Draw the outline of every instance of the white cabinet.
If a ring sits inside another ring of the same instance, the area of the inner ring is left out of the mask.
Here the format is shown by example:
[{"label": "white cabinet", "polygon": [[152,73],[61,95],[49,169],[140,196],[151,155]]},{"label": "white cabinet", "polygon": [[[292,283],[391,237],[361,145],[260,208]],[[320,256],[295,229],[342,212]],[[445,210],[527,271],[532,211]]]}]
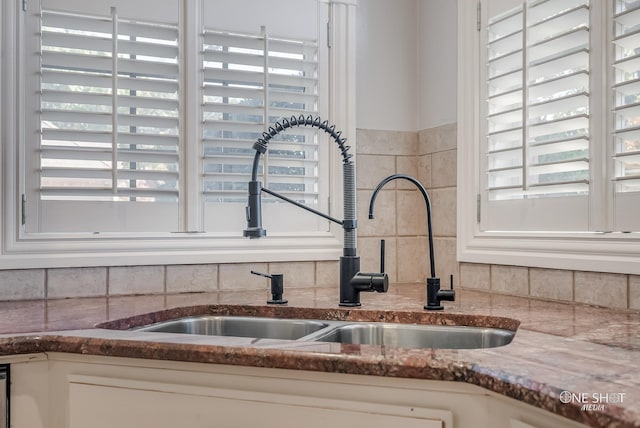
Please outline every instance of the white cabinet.
[{"label": "white cabinet", "polygon": [[49,353],[44,360],[21,362],[12,365],[12,428],[91,428],[186,427],[194,428],[259,426],[263,428],[298,427],[348,427],[359,426],[376,427],[464,428],[579,427],[580,425],[544,411],[489,392],[479,387],[462,383],[261,368]]},{"label": "white cabinet", "polygon": [[188,427],[192,428],[227,427],[259,427],[263,428],[306,427],[314,428],[363,426],[377,428],[443,428],[452,424],[451,412],[440,410],[374,404],[358,401],[322,399],[275,393],[245,391],[162,382],[142,382],[114,377],[72,376],[69,383],[69,428],[137,428],[144,426],[163,428]]}]

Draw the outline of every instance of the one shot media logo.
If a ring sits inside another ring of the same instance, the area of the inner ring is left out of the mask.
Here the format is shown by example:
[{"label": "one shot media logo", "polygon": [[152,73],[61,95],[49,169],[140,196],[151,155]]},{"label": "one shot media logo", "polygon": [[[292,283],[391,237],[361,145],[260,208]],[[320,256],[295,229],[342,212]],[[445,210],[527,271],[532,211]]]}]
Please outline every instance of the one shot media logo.
[{"label": "one shot media logo", "polygon": [[626,397],[626,393],[602,393],[598,392],[586,393],[576,393],[564,390],[560,393],[559,398],[560,402],[564,404],[576,404],[581,405],[581,410],[586,411],[601,411],[605,409],[606,405],[611,404],[623,404]]}]

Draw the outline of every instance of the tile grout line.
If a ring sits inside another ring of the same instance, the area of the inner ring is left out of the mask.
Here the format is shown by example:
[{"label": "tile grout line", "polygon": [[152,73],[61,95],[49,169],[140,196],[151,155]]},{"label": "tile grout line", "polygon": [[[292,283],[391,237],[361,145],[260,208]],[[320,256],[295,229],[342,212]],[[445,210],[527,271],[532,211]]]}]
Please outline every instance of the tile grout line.
[{"label": "tile grout line", "polygon": [[46,268],[44,270],[44,300],[48,300],[48,287],[49,270],[50,269]]},{"label": "tile grout line", "polygon": [[111,267],[108,266],[104,268],[106,269],[105,275],[105,279],[106,283],[105,282],[106,287],[105,292],[105,296],[108,297],[110,296],[110,273]]},{"label": "tile grout line", "polygon": [[167,265],[163,265],[163,293],[166,297],[167,291]]},{"label": "tile grout line", "polygon": [[631,291],[630,285],[631,279],[631,275],[626,275],[626,279],[627,297],[626,301],[627,299],[626,305],[627,309],[631,309],[631,295],[630,297]]}]

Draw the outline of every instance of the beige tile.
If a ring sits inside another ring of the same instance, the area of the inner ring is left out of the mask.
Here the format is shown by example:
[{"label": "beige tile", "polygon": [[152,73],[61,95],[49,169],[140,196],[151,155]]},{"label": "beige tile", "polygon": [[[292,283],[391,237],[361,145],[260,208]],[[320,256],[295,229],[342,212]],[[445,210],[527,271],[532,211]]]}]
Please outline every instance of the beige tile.
[{"label": "beige tile", "polygon": [[331,286],[338,285],[340,280],[340,270],[339,261],[317,261],[316,264],[316,285],[321,286]]},{"label": "beige tile", "polygon": [[371,191],[357,191],[357,207],[358,235],[363,237],[372,236],[394,236],[396,233],[396,192],[393,190],[381,190],[377,195],[374,206],[374,219],[368,219],[369,204],[371,195]]},{"label": "beige tile", "polygon": [[457,123],[453,123],[418,131],[418,153],[419,155],[434,153],[457,148]]},{"label": "beige tile", "polygon": [[417,177],[418,171],[418,157],[415,155],[404,155],[402,156],[395,156],[396,162],[396,172],[413,176]]},{"label": "beige tile", "polygon": [[[358,253],[361,258],[360,265],[361,271],[366,272],[380,272],[380,239],[376,238],[358,238]],[[390,282],[395,282],[398,280],[397,273],[397,254],[396,239],[393,237],[385,238],[385,272],[388,274]]]},{"label": "beige tile", "polygon": [[515,295],[523,295],[525,296],[529,294],[528,273],[528,268],[526,267],[495,265],[491,265],[491,290],[497,292]]},{"label": "beige tile", "polygon": [[86,297],[93,296],[105,296],[107,289],[106,283],[107,279],[107,267],[89,267],[87,268],[67,268],[49,269],[47,273],[47,298],[54,298]]},{"label": "beige tile", "polygon": [[254,289],[266,290],[269,285],[269,280],[264,277],[251,274],[251,270],[262,273],[268,274],[268,263],[238,263],[236,264],[221,264],[218,266],[219,272],[219,286],[220,290],[256,290]]},{"label": "beige tile", "polygon": [[164,293],[164,266],[130,266],[126,267],[109,267],[109,276],[108,291],[109,295],[143,294]]},{"label": "beige tile", "polygon": [[426,205],[422,194],[417,190],[400,190],[396,192],[397,196],[397,232],[398,236],[426,236],[427,232],[427,226]]},{"label": "beige tile", "polygon": [[357,149],[357,154],[364,154],[401,155],[413,155],[417,154],[418,137],[416,132],[406,131],[394,131],[363,129],[356,129]]},{"label": "beige tile", "polygon": [[531,268],[529,272],[530,278],[530,295],[534,297],[565,301],[573,301],[573,271],[535,268]]},{"label": "beige tile", "polygon": [[432,155],[430,154],[428,155],[423,155],[419,156],[418,161],[418,173],[416,178],[428,189],[432,187]]},{"label": "beige tile", "polygon": [[451,187],[456,186],[457,180],[457,150],[451,150],[449,151],[440,152],[432,154],[432,163],[431,188]]},{"label": "beige tile", "polygon": [[[369,189],[373,190],[384,178],[395,173],[396,167],[396,158],[393,156],[369,155],[358,155],[356,163],[356,185],[357,189]],[[395,182],[391,182],[385,185],[385,189],[393,189],[397,186]]]},{"label": "beige tile", "polygon": [[316,275],[315,270],[315,262],[289,262],[279,263],[269,263],[269,274],[283,274],[285,288],[290,287],[294,288],[311,287],[315,286],[315,279]]},{"label": "beige tile", "polygon": [[[417,156],[396,156],[396,173],[408,175],[420,180],[418,177],[419,169],[419,164]],[[406,180],[396,180],[396,185],[398,189],[415,189],[415,185]]]},{"label": "beige tile", "polygon": [[576,302],[613,308],[627,308],[627,275],[621,274],[602,273],[592,272],[575,272],[575,300]]},{"label": "beige tile", "polygon": [[397,248],[397,282],[419,282],[425,280],[429,266],[427,248],[427,239],[418,237],[398,237],[396,242]]},{"label": "beige tile", "polygon": [[456,187],[451,188],[433,189],[429,191],[429,196],[431,201],[432,209],[433,235],[439,237],[457,237],[456,227],[457,223],[457,213],[456,209],[457,205],[457,196]]},{"label": "beige tile", "polygon": [[[453,275],[454,287],[460,284],[459,275],[459,263],[457,262],[456,251],[456,238],[442,238],[434,237],[435,257],[436,275],[441,278],[441,286],[444,288],[448,288],[450,283],[450,275]],[[429,239],[425,237],[425,245]]]},{"label": "beige tile", "polygon": [[198,292],[213,291],[217,290],[218,266],[213,264],[202,264],[200,265],[170,265],[166,267],[166,290],[168,293],[189,292]]},{"label": "beige tile", "polygon": [[490,265],[486,264],[468,263],[460,263],[460,286],[466,288],[488,290],[490,289],[490,279],[491,281]]},{"label": "beige tile", "polygon": [[632,309],[640,310],[640,276],[636,275],[631,275],[629,278],[629,308]]},{"label": "beige tile", "polygon": [[45,296],[45,269],[26,269],[22,270],[0,270],[0,301],[13,300],[20,300],[43,299]]}]

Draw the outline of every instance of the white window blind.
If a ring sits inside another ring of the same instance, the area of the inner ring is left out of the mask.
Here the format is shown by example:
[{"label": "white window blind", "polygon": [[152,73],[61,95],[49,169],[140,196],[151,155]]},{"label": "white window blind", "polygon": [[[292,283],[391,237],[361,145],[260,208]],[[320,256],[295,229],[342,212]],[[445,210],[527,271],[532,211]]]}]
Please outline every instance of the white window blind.
[{"label": "white window blind", "polygon": [[[207,30],[204,35],[204,60],[203,129],[205,198],[207,202],[246,202],[247,179],[250,175],[255,151],[251,146],[274,122],[286,117],[318,114],[318,42],[269,37],[263,26],[263,32],[256,34],[236,33]],[[303,203],[318,203],[318,135],[315,128],[298,128],[281,134],[272,141],[263,162],[269,172],[263,176],[264,183],[271,189]]]},{"label": "white window blind", "polygon": [[491,199],[535,197],[559,194],[586,193],[588,189],[589,45],[589,10],[585,1],[551,1],[530,2],[489,21],[489,131],[488,135],[489,187]]},{"label": "white window blind", "polygon": [[[202,53],[203,83],[202,106],[202,192],[204,199],[204,230],[220,233],[243,230],[246,226],[245,211],[247,192],[255,151],[252,146],[274,122],[296,115],[328,117],[328,58],[326,18],[328,14],[327,3],[315,0],[275,0],[268,2],[252,2],[248,0],[204,1],[205,14]],[[259,178],[265,187],[322,211],[328,211],[329,171],[330,154],[336,152],[325,134],[312,127],[290,128],[270,141],[267,153],[261,159]],[[330,224],[325,220],[264,194],[263,223],[269,234],[327,233]],[[307,11],[293,22],[282,11],[292,9]],[[248,16],[244,12],[250,4],[254,12]]]},{"label": "white window blind", "polygon": [[459,177],[458,255],[461,261],[606,272],[637,273],[640,250],[640,155],[640,1],[634,0],[480,0],[479,7],[459,0],[459,101],[458,131]]},{"label": "white window blind", "polygon": [[[255,151],[251,144],[276,121],[294,114],[331,119],[350,136],[353,132],[354,75],[348,59],[354,57],[353,29],[355,2],[333,4],[322,0],[134,0],[84,1],[72,0],[43,0],[26,2],[4,2],[2,10],[9,25],[1,29],[6,49],[0,69],[3,76],[3,133],[9,145],[3,151],[3,199],[7,204],[2,250],[3,266],[21,267],[35,256],[42,266],[93,265],[97,263],[182,263],[333,259],[340,254],[340,241],[326,220],[269,198],[263,206],[264,223],[273,239],[251,244],[241,236],[245,225],[246,188]],[[334,149],[326,136],[304,128],[288,130],[270,143],[268,156],[262,156],[262,181],[269,187],[323,211],[341,210],[339,198],[330,198],[330,192],[340,192],[339,174],[331,174]]]},{"label": "white window blind", "polygon": [[490,8],[486,29],[486,103],[485,182],[483,222],[486,229],[519,229],[532,227],[523,215],[533,220],[533,227],[547,228],[565,230],[586,227],[583,221],[570,220],[558,223],[554,212],[563,211],[571,218],[570,214],[584,209],[589,190],[590,100],[590,21],[589,0],[532,0],[524,2],[506,2],[514,6],[505,9],[504,2],[492,16]]},{"label": "white window blind", "polygon": [[[179,178],[179,50],[177,26],[121,17],[113,6],[110,15],[81,14],[42,9],[41,13],[40,50],[40,103],[39,107],[40,139],[36,149],[39,154],[39,184],[40,214],[38,223],[28,229],[42,231],[91,231],[116,230],[128,222],[134,222],[136,206],[155,202],[172,208],[167,221],[149,222],[150,207],[142,207],[138,224],[131,227],[146,230],[176,230]],[[106,206],[129,218],[124,223],[120,217],[111,224],[99,215],[95,224],[91,220]],[[157,205],[153,209],[156,221],[164,217]]]},{"label": "white window blind", "polygon": [[615,169],[613,176],[616,200],[615,225],[618,230],[637,230],[638,217],[637,204],[640,193],[640,2],[634,1],[616,0],[613,4],[613,77],[612,86],[614,103],[613,108],[613,152]]}]

